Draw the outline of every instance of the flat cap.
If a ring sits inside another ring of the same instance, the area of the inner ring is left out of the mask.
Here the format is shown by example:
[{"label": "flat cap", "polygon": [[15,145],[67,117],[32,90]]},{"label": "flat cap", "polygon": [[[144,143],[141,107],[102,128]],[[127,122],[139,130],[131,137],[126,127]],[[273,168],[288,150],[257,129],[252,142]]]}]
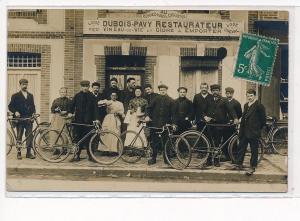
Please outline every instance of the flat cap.
[{"label": "flat cap", "polygon": [[100,87],[100,83],[98,82],[93,82],[92,84],[92,88],[93,86],[97,86]]},{"label": "flat cap", "polygon": [[28,83],[28,80],[23,78],[24,79],[20,79],[19,81],[19,84]]},{"label": "flat cap", "polygon": [[214,84],[210,86],[210,90],[219,89],[219,91],[221,87],[219,86],[221,85],[216,84]]},{"label": "flat cap", "polygon": [[231,87],[226,87],[225,90],[225,92],[234,93],[234,89]]},{"label": "flat cap", "polygon": [[185,87],[182,86],[177,89],[178,93],[181,89],[184,89],[187,93],[188,89]]},{"label": "flat cap", "polygon": [[160,84],[159,86],[158,84],[158,89],[163,88],[169,89],[168,88],[168,86],[164,84]]},{"label": "flat cap", "polygon": [[84,80],[80,82],[80,85],[83,86],[89,86],[90,85],[90,81],[86,80]]},{"label": "flat cap", "polygon": [[110,81],[114,81],[118,83],[118,82],[117,78],[113,77],[110,79]]}]

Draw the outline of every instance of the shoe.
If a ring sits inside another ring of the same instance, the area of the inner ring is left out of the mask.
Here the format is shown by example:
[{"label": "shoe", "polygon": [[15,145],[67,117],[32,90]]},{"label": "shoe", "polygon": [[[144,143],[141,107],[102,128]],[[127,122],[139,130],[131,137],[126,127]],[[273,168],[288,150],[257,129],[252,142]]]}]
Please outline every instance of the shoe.
[{"label": "shoe", "polygon": [[88,161],[95,163],[99,163],[91,157],[88,157]]},{"label": "shoe", "polygon": [[22,160],[22,157],[21,152],[18,152],[17,154],[17,158],[18,160]]},{"label": "shoe", "polygon": [[216,167],[220,167],[220,162],[218,161],[214,161],[214,166]]},{"label": "shoe", "polygon": [[255,172],[255,168],[254,167],[250,167],[246,172],[245,175],[250,176]]},{"label": "shoe", "polygon": [[156,159],[152,158],[153,159],[148,160],[148,165],[151,165],[156,164]]},{"label": "shoe", "polygon": [[232,170],[243,170],[243,165],[235,164],[229,169]]},{"label": "shoe", "polygon": [[206,169],[211,166],[212,166],[212,162],[206,162],[200,166],[200,169]]},{"label": "shoe", "polygon": [[26,158],[31,159],[35,159],[36,157],[30,153],[27,153],[26,156]]},{"label": "shoe", "polygon": [[77,156],[73,156],[75,157],[71,159],[70,162],[79,162],[80,160],[80,156],[79,155],[75,155]]}]

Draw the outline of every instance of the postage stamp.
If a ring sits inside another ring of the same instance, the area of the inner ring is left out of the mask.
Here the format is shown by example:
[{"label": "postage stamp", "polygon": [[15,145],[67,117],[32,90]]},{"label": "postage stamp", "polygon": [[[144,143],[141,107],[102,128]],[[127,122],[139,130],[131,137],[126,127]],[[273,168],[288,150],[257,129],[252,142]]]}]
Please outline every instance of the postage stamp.
[{"label": "postage stamp", "polygon": [[265,86],[269,86],[271,81],[272,76],[273,68],[275,62],[279,41],[278,39],[262,36],[247,33],[243,33],[240,41],[239,52],[238,50],[237,60],[234,71],[234,77],[239,78],[246,79],[244,80],[252,81]]}]

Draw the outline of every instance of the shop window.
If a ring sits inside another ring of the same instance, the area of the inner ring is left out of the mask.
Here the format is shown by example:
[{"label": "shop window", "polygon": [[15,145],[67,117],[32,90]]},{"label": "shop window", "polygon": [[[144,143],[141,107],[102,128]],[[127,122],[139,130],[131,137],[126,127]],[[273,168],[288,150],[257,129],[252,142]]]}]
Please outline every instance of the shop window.
[{"label": "shop window", "polygon": [[34,68],[40,68],[41,66],[41,54],[37,53],[33,53],[15,52],[8,52],[7,59],[7,67],[10,68]]}]

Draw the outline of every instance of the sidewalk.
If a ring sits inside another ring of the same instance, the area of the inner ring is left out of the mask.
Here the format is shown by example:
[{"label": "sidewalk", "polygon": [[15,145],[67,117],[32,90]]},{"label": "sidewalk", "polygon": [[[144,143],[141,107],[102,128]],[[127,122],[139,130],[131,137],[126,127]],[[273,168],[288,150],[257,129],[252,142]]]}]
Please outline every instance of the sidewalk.
[{"label": "sidewalk", "polygon": [[[147,164],[147,159],[143,158],[136,164],[129,164],[122,161],[122,158],[113,165],[105,166],[88,161],[86,158],[85,152],[83,152],[81,157],[83,158],[80,162],[72,163],[69,162],[73,155],[72,155],[62,163],[50,163],[38,158],[34,159],[35,160],[26,159],[23,152],[23,160],[17,160],[15,150],[13,150],[7,158],[7,177],[16,176],[21,177],[32,176],[63,177],[64,179],[77,180],[95,180],[100,177],[125,178],[136,178],[166,180],[174,179],[175,180],[183,180],[191,182],[199,182],[203,181],[208,182],[239,182],[262,183],[287,183],[287,157],[274,154],[265,154],[263,159],[260,163],[254,175],[250,176],[251,177],[244,175],[245,171],[238,171],[228,170],[230,163],[228,162],[221,163],[221,167],[216,167],[203,170],[196,168],[187,168],[183,170],[176,170],[163,163],[162,157],[158,158],[157,164],[149,166]],[[245,161],[244,165],[247,167],[249,163]]]}]

